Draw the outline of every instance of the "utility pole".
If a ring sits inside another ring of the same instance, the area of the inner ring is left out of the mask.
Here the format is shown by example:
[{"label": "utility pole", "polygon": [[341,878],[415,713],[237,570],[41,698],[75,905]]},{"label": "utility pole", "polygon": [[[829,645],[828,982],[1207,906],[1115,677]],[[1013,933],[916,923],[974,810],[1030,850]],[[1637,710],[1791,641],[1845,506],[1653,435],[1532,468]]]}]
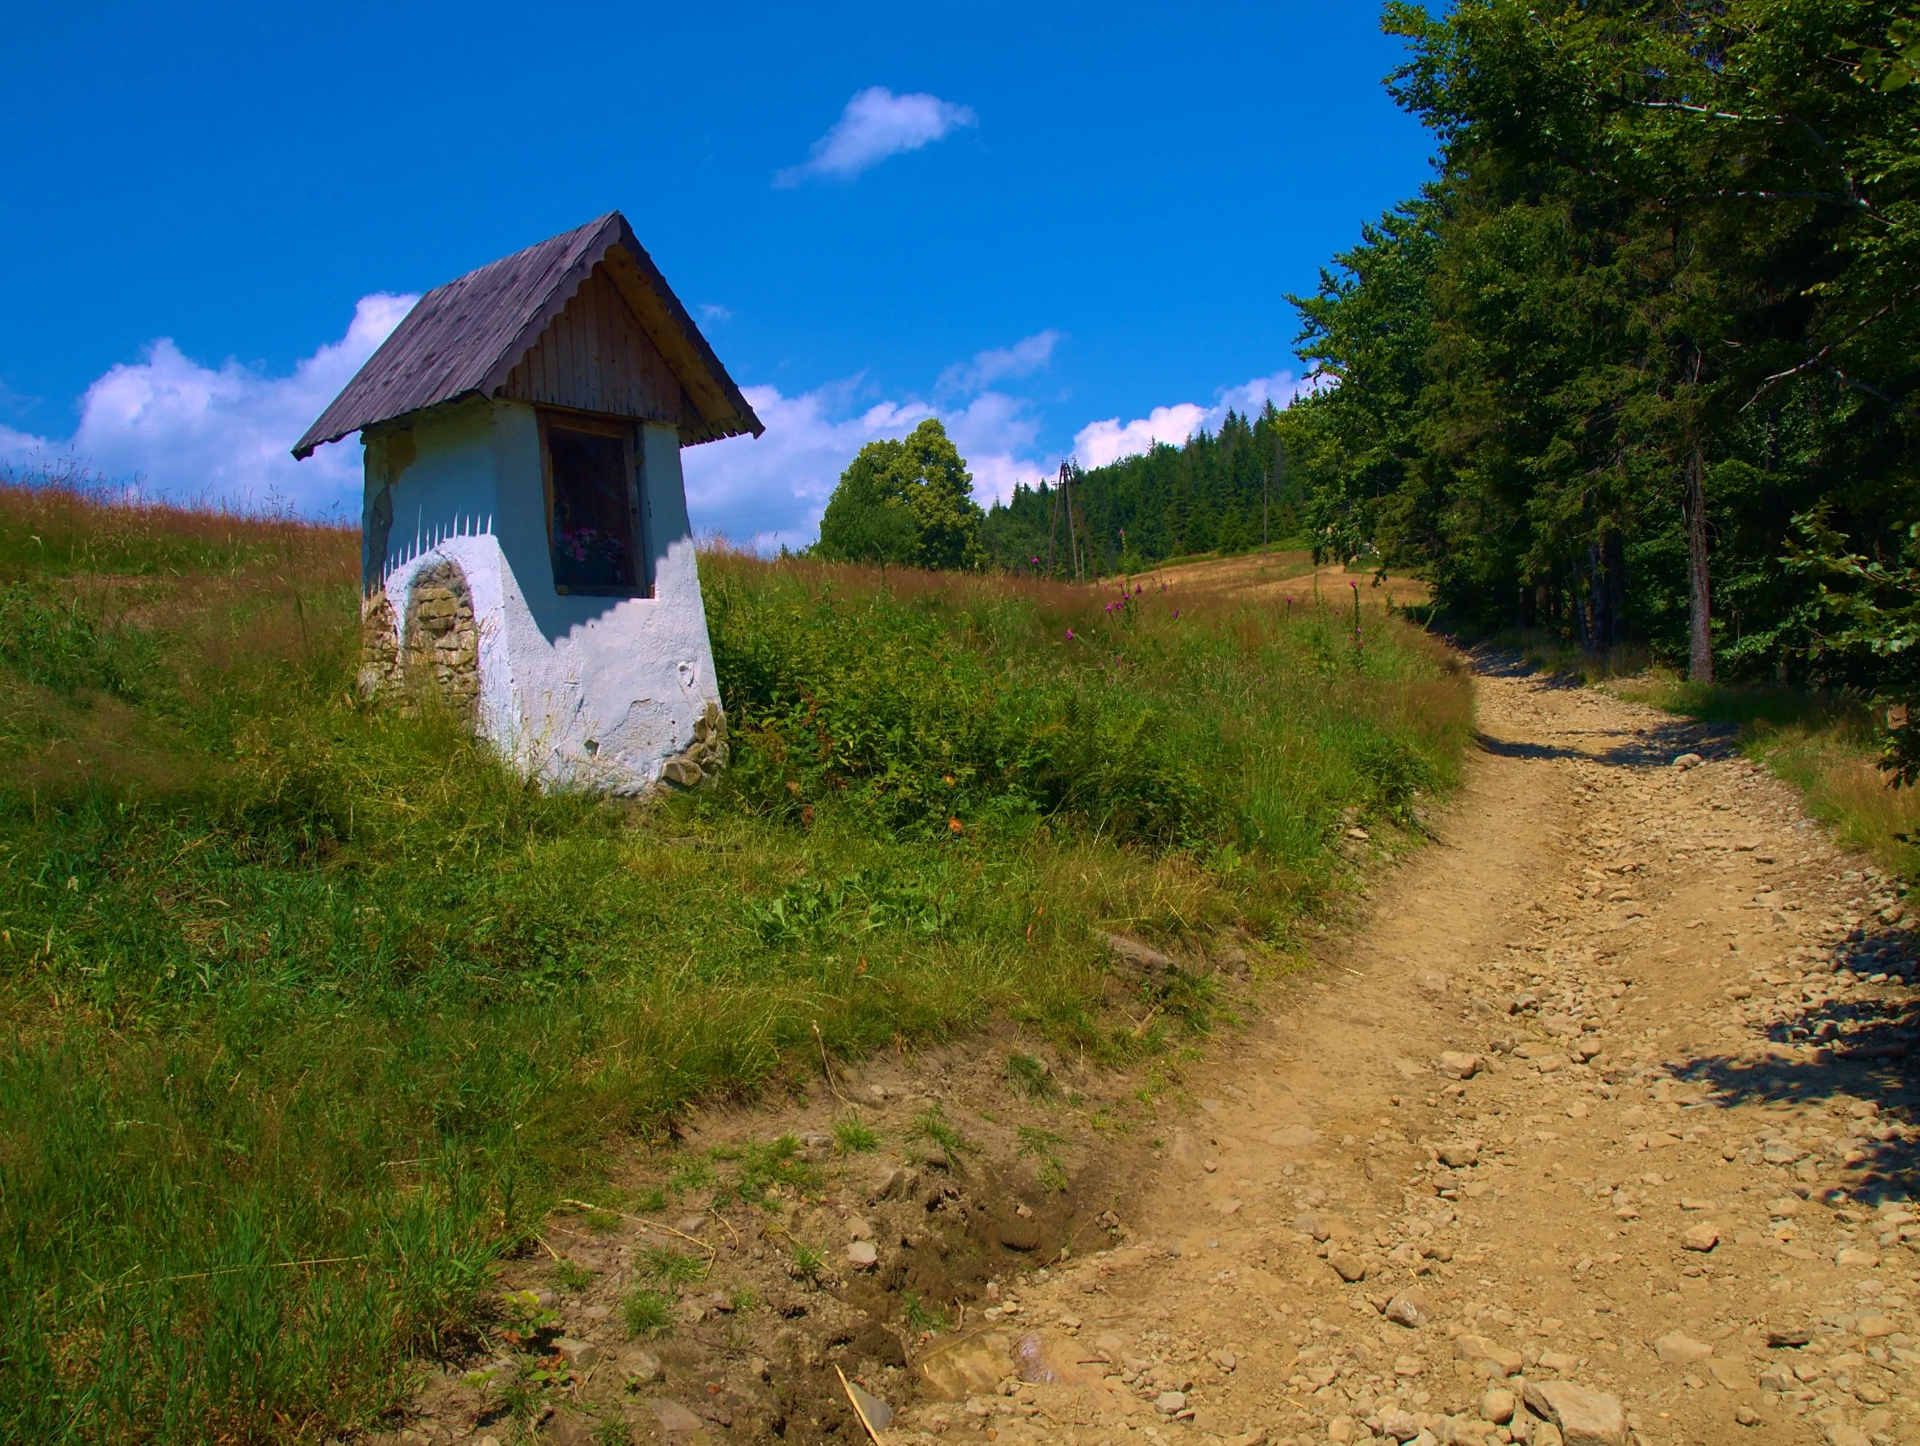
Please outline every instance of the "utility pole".
[{"label": "utility pole", "polygon": [[1270,505],[1270,493],[1269,470],[1263,466],[1262,472],[1263,478],[1263,566],[1270,563],[1269,521]]},{"label": "utility pole", "polygon": [[1081,561],[1073,510],[1071,462],[1063,461],[1060,468],[1059,485],[1064,495],[1065,518],[1075,583],[1081,582]]},{"label": "utility pole", "polygon": [[1050,514],[1050,523],[1047,562],[1047,577],[1052,578],[1055,562],[1055,541],[1060,509],[1060,490],[1057,485],[1052,491]]}]

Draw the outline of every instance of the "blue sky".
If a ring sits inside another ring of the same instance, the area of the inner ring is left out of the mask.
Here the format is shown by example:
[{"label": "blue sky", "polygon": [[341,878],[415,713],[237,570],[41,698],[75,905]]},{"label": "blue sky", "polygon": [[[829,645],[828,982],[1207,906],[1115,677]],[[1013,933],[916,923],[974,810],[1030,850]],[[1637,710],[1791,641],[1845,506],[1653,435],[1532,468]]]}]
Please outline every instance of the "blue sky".
[{"label": "blue sky", "polygon": [[610,209],[621,208],[769,425],[768,437],[690,448],[686,462],[697,524],[743,539],[805,538],[839,469],[861,442],[940,414],[973,460],[982,501],[1074,453],[1094,462],[1290,388],[1299,370],[1285,292],[1310,288],[1324,259],[1428,175],[1429,139],[1380,89],[1399,54],[1370,3],[1311,5],[625,6],[33,6],[11,15],[5,113],[11,217],[0,241],[0,460],[73,455],[115,478],[139,473],[156,493],[357,510],[357,449],[349,442],[297,467],[280,455],[420,290]]}]

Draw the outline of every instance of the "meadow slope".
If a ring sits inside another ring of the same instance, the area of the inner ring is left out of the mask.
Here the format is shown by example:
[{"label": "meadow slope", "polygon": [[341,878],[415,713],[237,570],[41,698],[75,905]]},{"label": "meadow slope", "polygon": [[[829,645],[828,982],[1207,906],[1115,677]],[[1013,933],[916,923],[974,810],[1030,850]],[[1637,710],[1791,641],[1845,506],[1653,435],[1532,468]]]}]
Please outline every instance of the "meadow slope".
[{"label": "meadow slope", "polygon": [[354,698],[357,537],[337,529],[118,505],[53,489],[0,489],[0,955],[10,1032],[0,1051],[0,1276],[18,1307],[0,1321],[0,1440],[312,1440],[369,1422],[407,1395],[409,1361],[439,1358],[499,1322],[496,1271],[564,1193],[595,1183],[607,1140],[664,1140],[699,1102],[799,1089],[822,1064],[1008,1026],[1105,1066],[1158,1058],[1210,1028],[1219,994],[1203,974],[1141,978],[1112,968],[1103,930],[1195,957],[1231,936],[1266,970],[1282,970],[1358,877],[1340,847],[1354,827],[1405,838],[1453,779],[1468,727],[1468,685],[1441,649],[1371,606],[1271,606],[1181,585],[1077,589],[704,558],[710,622],[736,760],[720,787],[635,805],[528,789],[435,706],[372,712]]}]

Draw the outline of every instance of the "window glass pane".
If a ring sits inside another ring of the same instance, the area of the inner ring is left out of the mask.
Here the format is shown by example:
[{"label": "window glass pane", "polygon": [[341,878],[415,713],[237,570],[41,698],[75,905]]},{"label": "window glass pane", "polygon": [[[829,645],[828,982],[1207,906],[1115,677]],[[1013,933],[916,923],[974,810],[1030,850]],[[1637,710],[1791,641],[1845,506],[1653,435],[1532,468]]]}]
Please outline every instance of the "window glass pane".
[{"label": "window glass pane", "polygon": [[572,589],[633,589],[635,580],[633,523],[623,441],[618,437],[551,426],[547,430],[552,483],[552,564],[556,586]]}]

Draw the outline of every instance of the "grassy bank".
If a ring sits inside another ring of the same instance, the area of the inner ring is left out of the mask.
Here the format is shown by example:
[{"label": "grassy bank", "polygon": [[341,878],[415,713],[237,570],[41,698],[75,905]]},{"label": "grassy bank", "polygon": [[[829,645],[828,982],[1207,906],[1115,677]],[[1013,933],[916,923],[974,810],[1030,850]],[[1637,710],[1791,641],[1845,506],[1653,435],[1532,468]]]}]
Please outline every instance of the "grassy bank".
[{"label": "grassy bank", "polygon": [[491,1267],[612,1133],[660,1136],[690,1099],[805,1083],[809,1059],[949,1036],[1000,1014],[1097,1058],[1119,1061],[1205,1023],[1205,991],[1172,1001],[1144,1033],[1119,1013],[1137,987],[1111,976],[1090,931],[1121,926],[1175,946],[1230,924],[1281,949],[1338,891],[1345,817],[1400,818],[1451,778],[1468,723],[1465,686],[1421,636],[1378,617],[1315,611],[1251,611],[1225,593],[1091,590],[766,563],[721,553],[703,559],[709,618],[737,761],[718,787],[644,806],[529,790],[444,716],[368,711],[355,703],[357,536],[336,529],[103,505],[65,492],[0,488],[0,976],[10,1030],[0,1048],[0,1281],[14,1307],[0,1318],[0,1441],[316,1439],[392,1401],[408,1357],[456,1339],[472,1319]]}]

